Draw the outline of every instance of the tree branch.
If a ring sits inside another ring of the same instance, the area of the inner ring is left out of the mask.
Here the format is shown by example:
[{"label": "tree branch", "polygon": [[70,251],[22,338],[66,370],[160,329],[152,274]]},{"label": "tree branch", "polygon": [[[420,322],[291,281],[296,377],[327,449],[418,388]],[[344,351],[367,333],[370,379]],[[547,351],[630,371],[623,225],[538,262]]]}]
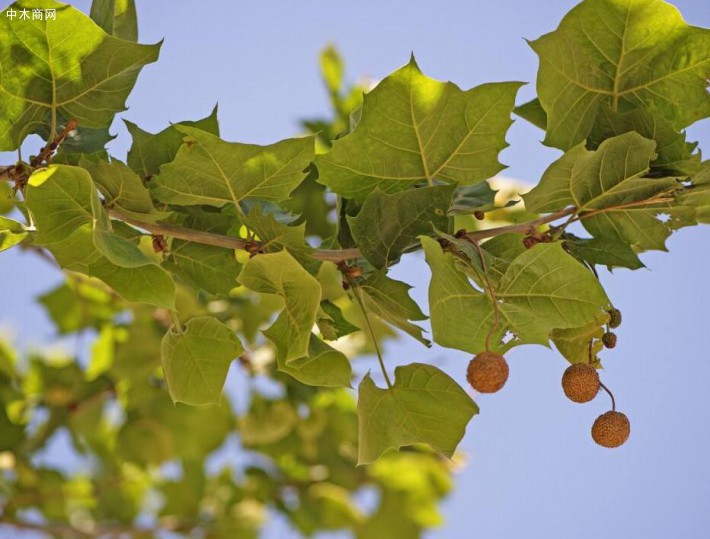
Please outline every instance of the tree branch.
[{"label": "tree branch", "polygon": [[[174,225],[144,222],[127,217],[117,210],[109,210],[109,216],[151,233],[163,235],[187,241],[231,249],[245,250],[247,245],[246,240],[229,236],[190,229]],[[532,230],[536,227],[556,220],[574,213],[577,208],[571,207],[527,222],[471,232],[465,236],[472,241],[478,241],[506,233],[519,232],[523,233]],[[360,258],[361,252],[356,248],[337,250],[317,250],[313,252],[312,257],[324,261],[337,262]]]}]

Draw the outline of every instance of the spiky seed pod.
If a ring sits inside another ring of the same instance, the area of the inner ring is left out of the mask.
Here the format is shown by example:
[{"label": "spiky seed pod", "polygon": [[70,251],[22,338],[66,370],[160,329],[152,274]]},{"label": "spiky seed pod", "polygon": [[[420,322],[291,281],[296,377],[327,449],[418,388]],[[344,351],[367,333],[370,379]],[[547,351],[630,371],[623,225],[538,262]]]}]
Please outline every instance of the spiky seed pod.
[{"label": "spiky seed pod", "polygon": [[598,444],[604,447],[613,448],[623,445],[629,437],[630,433],[630,422],[626,415],[620,412],[614,411],[608,411],[597,418],[594,423],[591,430],[593,440]]},{"label": "spiky seed pod", "polygon": [[610,317],[608,324],[610,328],[616,328],[620,326],[622,321],[622,316],[621,311],[615,308],[612,308],[607,311]]},{"label": "spiky seed pod", "polygon": [[562,385],[565,395],[574,402],[579,403],[585,403],[594,399],[600,388],[600,379],[597,371],[592,365],[584,363],[578,363],[569,366],[565,371],[562,378]]},{"label": "spiky seed pod", "polygon": [[509,367],[504,357],[496,352],[484,351],[475,356],[469,363],[467,370],[467,379],[470,385],[477,391],[483,393],[494,393],[501,389],[507,381],[509,374]]},{"label": "spiky seed pod", "polygon": [[606,332],[602,337],[602,341],[605,347],[610,349],[615,347],[617,343],[617,337],[615,333],[611,332]]}]

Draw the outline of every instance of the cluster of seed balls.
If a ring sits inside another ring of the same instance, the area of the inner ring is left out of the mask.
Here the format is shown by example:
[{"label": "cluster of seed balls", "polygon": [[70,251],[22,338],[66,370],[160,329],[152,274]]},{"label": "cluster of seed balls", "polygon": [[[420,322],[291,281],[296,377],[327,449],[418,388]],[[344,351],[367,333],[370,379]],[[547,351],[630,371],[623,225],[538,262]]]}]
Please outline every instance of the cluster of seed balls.
[{"label": "cluster of seed balls", "polygon": [[[470,385],[477,391],[481,393],[494,393],[501,389],[507,381],[509,374],[509,367],[504,357],[496,352],[485,351],[476,355],[469,363],[467,370],[467,379]],[[565,371],[562,378],[562,385],[565,395],[575,403],[585,403],[594,399],[601,388],[601,383],[598,372],[594,366],[588,363],[576,363],[568,367]],[[591,429],[592,439],[599,445],[610,448],[618,447],[625,443],[630,434],[630,422],[625,414],[613,409],[597,417]],[[616,309],[609,310],[610,317],[609,328],[617,328],[621,322],[621,313]],[[602,340],[607,348],[613,348],[616,343],[616,334],[607,331]]]}]

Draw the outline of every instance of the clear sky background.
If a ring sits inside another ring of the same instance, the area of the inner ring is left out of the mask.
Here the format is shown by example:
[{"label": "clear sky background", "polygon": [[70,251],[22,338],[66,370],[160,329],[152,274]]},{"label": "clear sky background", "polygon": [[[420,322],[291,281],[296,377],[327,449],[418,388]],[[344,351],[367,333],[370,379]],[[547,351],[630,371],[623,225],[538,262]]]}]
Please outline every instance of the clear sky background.
[{"label": "clear sky background", "polygon": [[[460,448],[467,456],[468,465],[457,473],[455,492],[443,503],[446,525],[427,534],[428,539],[608,538],[691,539],[707,537],[710,526],[710,412],[707,396],[710,385],[710,327],[707,314],[710,301],[710,228],[700,226],[675,233],[668,242],[670,253],[650,253],[641,257],[649,269],[601,274],[609,296],[624,315],[617,348],[603,354],[603,380],[615,393],[619,410],[630,416],[632,435],[624,447],[612,451],[594,445],[589,432],[595,417],[611,407],[603,393],[589,405],[575,405],[564,397],[559,382],[566,363],[556,351],[537,346],[520,347],[509,354],[511,375],[505,389],[493,396],[475,397],[482,411],[470,424]],[[517,0],[359,1],[214,1],[137,0],[141,43],[165,40],[159,62],[145,68],[122,116],[154,133],[172,122],[206,116],[217,101],[223,139],[264,144],[298,134],[297,119],[328,113],[327,97],[318,76],[318,51],[329,42],[336,43],[347,63],[347,78],[381,78],[407,62],[413,51],[424,74],[468,88],[489,81],[518,80],[532,82],[521,91],[519,104],[533,97],[537,58],[525,42],[554,29],[575,0],[521,1]],[[14,250],[0,254],[0,326],[14,328],[19,344],[52,342],[51,325],[32,299],[58,282],[60,275],[38,259]],[[541,146],[542,132],[519,119],[511,128],[502,161],[511,167],[504,174],[533,184],[559,152]],[[433,362],[464,383],[468,355],[437,347],[427,350],[411,339],[386,346],[387,363]],[[419,255],[411,255],[392,274],[416,286],[412,295],[425,306],[428,269]],[[707,0],[675,0],[688,23],[710,27],[710,5]],[[689,129],[689,140],[698,140],[710,153],[710,124],[707,120]],[[119,135],[111,152],[122,160],[131,141],[121,121],[112,130]],[[266,539],[285,539],[299,537],[278,519],[263,533]],[[90,0],[68,2],[87,12]],[[239,383],[229,383],[229,391],[239,391]]]}]

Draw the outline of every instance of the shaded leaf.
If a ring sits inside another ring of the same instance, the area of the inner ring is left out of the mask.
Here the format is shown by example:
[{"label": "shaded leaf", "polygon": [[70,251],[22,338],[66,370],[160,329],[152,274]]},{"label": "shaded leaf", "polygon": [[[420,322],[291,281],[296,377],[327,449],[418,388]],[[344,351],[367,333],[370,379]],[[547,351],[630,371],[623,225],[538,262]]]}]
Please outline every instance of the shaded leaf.
[{"label": "shaded leaf", "polygon": [[286,352],[282,341],[276,342],[277,348],[277,361],[278,369],[304,384],[321,387],[350,387],[351,383],[352,370],[348,358],[341,352],[332,348],[311,332],[309,342],[307,356],[286,361]]},{"label": "shaded leaf", "polygon": [[159,212],[154,206],[148,190],[144,185],[141,179],[128,167],[119,160],[113,159],[110,163],[106,161],[100,161],[94,162],[82,157],[78,164],[87,170],[104,198],[104,206],[108,209],[117,209],[127,218],[131,218],[146,222],[152,222],[166,218],[170,214],[165,212]]},{"label": "shaded leaf", "polygon": [[645,267],[638,256],[628,244],[604,238],[595,238],[589,239],[573,238],[575,239],[565,239],[564,244],[568,252],[574,256],[588,263],[597,265],[604,265],[611,269],[614,267],[623,267],[631,269],[637,269]]},{"label": "shaded leaf", "polygon": [[156,134],[152,134],[145,131],[132,122],[125,120],[124,121],[133,141],[128,153],[127,162],[128,166],[145,179],[149,178],[153,175],[158,174],[161,165],[173,161],[183,143],[184,134],[179,131],[176,126],[186,126],[204,130],[209,133],[219,136],[219,128],[217,118],[218,107],[216,105],[208,117],[195,121],[183,121],[168,127]]},{"label": "shaded leaf", "polygon": [[536,98],[514,108],[514,113],[543,130],[547,130],[547,115],[541,104],[539,99]]},{"label": "shaded leaf", "polygon": [[410,297],[408,292],[411,286],[403,282],[389,278],[384,271],[374,273],[364,282],[356,287],[355,293],[361,292],[363,303],[368,312],[372,313],[418,340],[428,347],[431,343],[422,336],[423,329],[409,321],[419,321],[427,318],[414,300]]},{"label": "shaded leaf", "polygon": [[137,18],[135,4],[134,0],[93,0],[91,5],[90,16],[106,33],[121,39],[129,41],[136,42],[138,38]]},{"label": "shaded leaf", "polygon": [[389,195],[377,189],[366,199],[356,217],[347,217],[352,236],[364,257],[377,268],[381,269],[399,260],[402,253],[418,245],[417,237],[423,234],[432,234],[435,228],[445,230],[449,228],[447,213],[451,203],[454,186],[435,186],[405,191]]},{"label": "shaded leaf", "polygon": [[333,341],[350,334],[361,329],[349,322],[345,319],[339,307],[328,300],[325,300],[320,303],[320,309],[316,322],[324,340]]}]

